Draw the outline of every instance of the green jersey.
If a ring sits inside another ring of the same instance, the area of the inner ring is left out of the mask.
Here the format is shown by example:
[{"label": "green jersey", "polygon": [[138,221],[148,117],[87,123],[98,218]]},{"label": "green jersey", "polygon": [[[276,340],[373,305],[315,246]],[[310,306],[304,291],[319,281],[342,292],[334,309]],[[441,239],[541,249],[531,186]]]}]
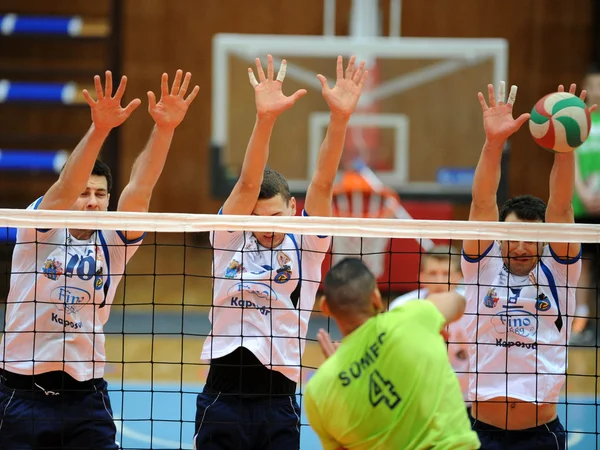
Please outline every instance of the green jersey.
[{"label": "green jersey", "polygon": [[393,310],[373,317],[345,338],[335,353],[323,363],[307,384],[304,395],[304,406],[309,422],[320,438],[325,450],[334,450],[339,448],[372,450],[381,449],[459,449],[463,450],[478,449],[480,445],[477,435],[472,430],[457,378],[449,362],[446,345],[440,333],[446,320],[430,301],[408,303]]},{"label": "green jersey", "polygon": [[[600,113],[594,111],[591,115],[592,124],[589,137],[582,145],[575,150],[575,156],[577,160],[580,173],[583,181],[592,185],[595,190],[600,192]],[[576,191],[573,199],[574,217],[580,217],[588,214]]]}]

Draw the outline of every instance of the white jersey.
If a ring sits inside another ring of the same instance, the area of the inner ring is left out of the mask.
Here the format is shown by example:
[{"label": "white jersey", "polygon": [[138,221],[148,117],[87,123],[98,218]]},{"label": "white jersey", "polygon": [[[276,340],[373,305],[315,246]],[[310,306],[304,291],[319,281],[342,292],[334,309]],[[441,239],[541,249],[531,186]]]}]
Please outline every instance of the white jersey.
[{"label": "white jersey", "polygon": [[[7,301],[5,330],[0,348],[0,358],[4,369],[21,375],[31,375],[54,371],[64,371],[77,380],[82,381],[103,377],[106,360],[103,327],[107,320],[117,287],[124,272],[126,264],[137,249],[143,237],[127,243],[124,235],[116,231],[95,231],[88,240],[77,240],[70,235],[67,229],[38,230],[20,228],[17,232],[17,238],[12,260],[10,290]],[[27,208],[36,210],[41,198]]]},{"label": "white jersey", "polygon": [[213,303],[209,316],[213,329],[204,344],[201,359],[207,361],[225,356],[242,346],[248,349],[269,369],[278,371],[294,382],[298,382],[300,377],[301,359],[304,350],[308,324],[321,278],[322,263],[332,238],[287,233],[281,245],[269,250],[260,246],[251,232],[233,232],[215,231],[209,236],[214,250],[213,275],[214,279]]},{"label": "white jersey", "polygon": [[[468,399],[469,365],[468,356],[468,347],[466,327],[470,319],[464,315],[458,320],[447,325],[447,330],[449,334],[448,345],[448,352],[449,360],[458,378],[465,401]],[[429,293],[427,288],[415,290],[398,297],[390,303],[389,310],[402,306],[410,301],[427,299]],[[457,286],[455,291],[464,296],[464,286]]]},{"label": "white jersey", "polygon": [[572,316],[575,310],[575,291],[581,271],[580,256],[568,261],[562,261],[554,257],[549,246],[544,247],[540,261],[527,276],[517,276],[508,272],[503,262],[499,244],[495,241],[479,259],[472,259],[463,255],[462,266],[466,288],[467,307],[465,314],[471,318],[467,330],[470,342],[474,342],[469,351],[470,358],[469,399],[482,401],[497,397],[510,397],[529,402],[556,403],[565,378],[567,363],[567,345],[571,331]]}]

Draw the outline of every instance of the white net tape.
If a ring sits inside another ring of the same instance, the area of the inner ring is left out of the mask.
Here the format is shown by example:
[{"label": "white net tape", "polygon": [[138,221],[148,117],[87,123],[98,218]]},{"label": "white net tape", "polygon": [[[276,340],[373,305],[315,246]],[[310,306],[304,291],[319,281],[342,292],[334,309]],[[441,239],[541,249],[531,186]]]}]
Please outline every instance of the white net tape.
[{"label": "white net tape", "polygon": [[60,228],[158,232],[207,232],[215,230],[230,231],[250,230],[260,232],[298,233],[312,235],[379,237],[419,239],[485,240],[503,240],[545,242],[600,242],[600,225],[578,224],[488,222],[462,221],[377,219],[318,217],[271,217],[251,216],[151,213],[26,210],[0,209],[0,227],[29,228]]}]

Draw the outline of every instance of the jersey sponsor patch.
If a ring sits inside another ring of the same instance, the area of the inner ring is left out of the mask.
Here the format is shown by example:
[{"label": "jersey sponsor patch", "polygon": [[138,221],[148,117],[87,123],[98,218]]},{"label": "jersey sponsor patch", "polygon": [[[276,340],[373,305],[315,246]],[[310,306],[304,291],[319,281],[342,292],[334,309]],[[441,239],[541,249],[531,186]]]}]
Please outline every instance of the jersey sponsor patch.
[{"label": "jersey sponsor patch", "polygon": [[498,302],[499,301],[499,297],[494,288],[490,288],[484,297],[484,305],[489,308],[494,308]]},{"label": "jersey sponsor patch", "polygon": [[59,311],[65,311],[71,314],[75,314],[86,304],[90,302],[91,298],[90,293],[83,289],[69,286],[60,286],[51,291],[51,301],[55,303],[55,305]]},{"label": "jersey sponsor patch", "polygon": [[45,262],[42,268],[42,273],[43,271],[44,276],[53,281],[58,280],[60,276],[64,273],[63,268],[63,263],[53,258],[48,258]]}]

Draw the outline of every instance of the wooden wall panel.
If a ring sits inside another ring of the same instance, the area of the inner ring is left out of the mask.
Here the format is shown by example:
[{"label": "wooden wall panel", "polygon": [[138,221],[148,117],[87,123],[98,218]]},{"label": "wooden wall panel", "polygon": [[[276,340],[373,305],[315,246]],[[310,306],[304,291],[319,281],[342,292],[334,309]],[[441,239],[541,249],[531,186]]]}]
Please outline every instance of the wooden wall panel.
[{"label": "wooden wall panel", "polygon": [[[152,205],[153,211],[192,212],[214,212],[221,201],[212,199],[209,190],[208,145],[210,141],[211,43],[213,34],[221,32],[285,34],[320,34],[322,30],[322,0],[291,2],[276,0],[249,2],[241,0],[177,0],[123,0],[123,71],[130,79],[126,101],[138,96],[145,102],[121,129],[121,183],[126,181],[133,161],[145,144],[153,123],[146,111],[146,92],[151,89],[158,91],[161,72],[166,71],[172,75],[177,68],[191,71],[201,91],[186,119],[177,131],[164,173],[156,189]],[[518,84],[519,92],[515,113],[529,111],[537,99],[554,89],[558,83],[580,82],[588,63],[590,50],[590,0],[501,0],[462,0],[458,2],[443,0],[403,0],[402,31],[404,36],[463,37],[504,37],[510,42],[510,83]],[[424,160],[414,159],[410,173],[427,179],[433,177],[432,160],[445,165],[449,157],[470,161],[482,143],[481,120],[473,111],[463,115],[454,124],[448,116],[453,113],[432,111],[432,120],[422,119],[413,132],[413,144],[428,151]],[[64,135],[82,135],[90,120],[84,109],[71,111],[41,109],[31,112],[2,105],[0,109],[0,134],[10,135],[14,128],[45,133],[50,141]],[[525,127],[512,140],[510,187],[512,194],[527,192],[547,197],[547,177],[553,156],[535,147]],[[306,158],[301,153],[303,142],[306,138],[304,126],[283,115],[273,137],[272,164],[291,177],[304,170]],[[88,16],[99,17],[106,14],[108,2],[23,0],[3,0],[1,10],[27,13],[70,13],[75,9]],[[241,84],[235,86],[244,102],[233,119],[239,121],[229,157],[233,166],[239,166],[254,117],[251,91],[243,74]],[[92,68],[105,57],[97,47],[82,53],[80,49],[70,50],[65,46],[57,57],[49,59],[49,64],[80,64],[80,68]],[[31,59],[25,59],[15,47],[7,48],[3,43],[12,41],[1,39],[0,56],[5,56],[0,66],[27,64],[48,52],[56,44],[44,43],[30,51]],[[457,150],[435,153],[440,145],[431,137],[450,127],[469,128],[453,145]],[[347,34],[351,0],[337,0],[337,34]],[[314,99],[305,98],[296,106],[299,112],[325,108],[317,92]],[[471,94],[459,100],[466,105],[476,105],[476,92],[486,87],[484,81],[474,76]],[[406,108],[410,109],[422,99],[418,94],[405,93]],[[387,31],[388,2],[381,0],[382,22]],[[6,193],[13,185],[10,177],[3,177],[1,185]],[[286,86],[287,93],[298,87],[290,82]],[[457,109],[472,111],[472,106],[457,105]],[[443,88],[441,83],[428,96]]]}]

